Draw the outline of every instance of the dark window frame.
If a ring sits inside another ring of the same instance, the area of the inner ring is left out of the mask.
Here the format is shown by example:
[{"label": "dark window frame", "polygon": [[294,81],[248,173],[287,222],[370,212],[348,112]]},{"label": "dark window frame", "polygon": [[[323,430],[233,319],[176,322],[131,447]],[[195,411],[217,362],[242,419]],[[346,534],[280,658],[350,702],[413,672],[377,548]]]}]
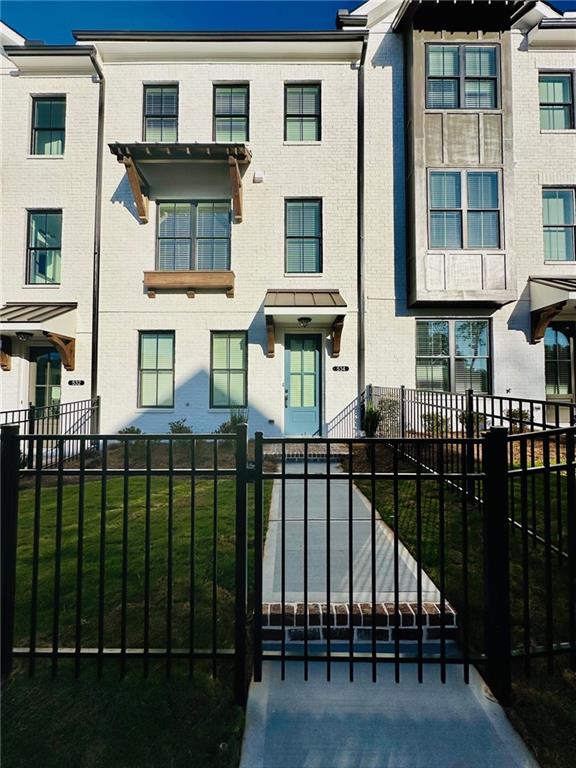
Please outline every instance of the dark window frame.
[{"label": "dark window frame", "polygon": [[[235,408],[248,408],[248,377],[249,355],[248,334],[248,330],[210,330],[210,366],[209,389],[209,408],[220,410],[231,410]],[[213,353],[213,340],[215,336],[229,336],[233,334],[240,334],[244,336],[245,345],[244,360],[244,366],[242,369],[234,368],[214,368]],[[228,373],[242,371],[244,379],[244,400],[242,405],[215,405],[213,396],[214,384],[213,376],[215,371]]]},{"label": "dark window frame", "polygon": [[[446,392],[455,392],[456,378],[456,360],[465,360],[470,358],[487,360],[487,392],[481,392],[474,390],[476,394],[487,395],[493,392],[493,365],[494,359],[493,326],[491,318],[483,317],[417,317],[415,327],[415,389],[422,391],[429,391],[418,386],[418,359],[439,359],[448,360],[448,390],[439,389],[431,391]],[[456,354],[456,325],[460,322],[482,322],[487,324],[488,355],[466,356]],[[448,355],[419,355],[417,349],[417,329],[418,323],[432,323],[444,322],[448,324]]]},{"label": "dark window frame", "polygon": [[572,192],[573,211],[573,223],[564,225],[548,225],[544,224],[543,205],[542,208],[542,228],[543,236],[547,229],[557,229],[561,227],[573,230],[573,258],[568,260],[551,259],[546,257],[545,246],[545,242],[543,242],[543,259],[546,264],[571,264],[576,263],[576,186],[564,185],[556,185],[552,186],[546,185],[542,187],[542,203],[544,199],[543,195],[545,191],[568,191]]},{"label": "dark window frame", "polygon": [[[55,250],[59,252],[60,264],[60,273],[61,271],[62,249],[63,215],[63,208],[33,208],[31,209],[26,209],[27,217],[26,263],[26,276],[25,285],[30,286],[61,285],[61,281],[57,282],[32,282],[32,261],[31,257],[33,252],[38,251]],[[60,214],[60,248],[41,248],[31,245],[31,222],[33,214]]]},{"label": "dark window frame", "polygon": [[[175,405],[175,375],[176,361],[175,348],[176,334],[175,330],[161,329],[147,329],[138,331],[138,360],[137,379],[137,408],[146,409],[162,409],[164,410],[173,409]],[[164,371],[171,370],[172,374],[172,403],[169,405],[143,405],[141,401],[142,397],[141,376],[143,370],[148,371]],[[172,334],[172,369],[159,368],[149,369],[142,369],[142,337],[148,335]]]},{"label": "dark window frame", "polygon": [[[237,118],[239,117],[246,118],[246,135],[242,142],[248,142],[250,138],[250,87],[249,83],[235,82],[215,82],[213,85],[213,106],[212,108],[213,124],[212,128],[213,132],[213,142],[224,143],[226,142],[220,142],[217,138],[217,117],[225,117],[216,115],[216,92],[218,88],[245,88],[246,92],[246,114],[232,114],[224,116],[230,118]],[[238,143],[231,140],[229,143]]]},{"label": "dark window frame", "polygon": [[[284,268],[285,274],[292,275],[318,275],[323,274],[324,261],[323,238],[323,198],[315,196],[313,197],[288,197],[284,198]],[[289,237],[287,233],[288,225],[288,204],[291,202],[317,202],[319,205],[319,223],[320,233],[318,237],[312,236],[305,236],[299,237],[293,236]],[[288,270],[288,239],[309,240],[319,240],[319,270],[312,272],[293,272]]]},{"label": "dark window frame", "polygon": [[[564,131],[568,130],[572,131],[576,129],[576,72],[571,70],[547,70],[538,70],[538,85],[540,85],[540,80],[541,76],[552,76],[557,75],[568,76],[570,81],[570,88],[571,102],[541,102],[539,97],[539,107],[540,131],[545,133],[559,131]],[[542,107],[551,107],[556,106],[569,107],[570,120],[570,124],[569,128],[559,129],[542,128],[541,121],[541,111]]]},{"label": "dark window frame", "polygon": [[[227,239],[229,244],[228,251],[228,267],[226,271],[232,271],[232,207],[230,199],[210,199],[182,200],[160,199],[156,201],[155,271],[172,271],[176,272],[191,271],[220,271],[218,270],[198,270],[196,265],[197,263],[197,250],[196,246],[198,238],[197,235],[197,210],[198,204],[207,203],[215,204],[222,203],[227,203],[229,207],[229,235]],[[160,269],[159,262],[160,252],[159,245],[161,239],[187,239],[183,238],[160,237],[160,207],[165,204],[171,205],[176,204],[184,204],[191,205],[193,209],[193,216],[191,217],[190,238],[191,243],[190,252],[190,266],[188,270],[172,270]]]},{"label": "dark window frame", "polygon": [[[556,344],[556,353],[553,359],[548,358],[546,353],[547,349],[546,340],[546,335],[544,338],[544,350],[545,382],[546,398],[553,400],[562,398],[571,401],[574,397],[576,393],[576,324],[572,321],[567,321],[563,322],[550,322],[546,329],[546,334],[550,331],[563,334],[567,337],[569,344],[568,354],[566,358],[561,358],[558,354],[558,349]],[[560,372],[559,363],[568,361],[570,365],[570,373],[569,386],[571,391],[568,393],[550,393],[547,391],[549,386],[549,378],[548,373],[550,364],[554,364],[554,385],[560,390]]]},{"label": "dark window frame", "polygon": [[[162,141],[158,143],[174,143],[178,142],[179,130],[179,108],[180,104],[179,97],[179,82],[160,82],[158,83],[148,82],[143,84],[142,121],[142,136],[143,142],[149,142],[147,135],[147,118],[160,118],[175,119],[176,123],[176,136],[173,142],[166,142]],[[175,113],[156,115],[148,115],[146,109],[146,92],[148,88],[173,88],[176,92],[176,108]]]},{"label": "dark window frame", "polygon": [[[499,168],[489,168],[433,167],[427,169],[427,185],[426,189],[427,201],[427,216],[428,250],[435,251],[470,251],[497,252],[505,249],[504,214],[503,175]],[[431,235],[431,211],[460,212],[461,216],[460,226],[461,232],[461,244],[459,248],[447,246],[433,246]],[[498,235],[499,241],[497,246],[470,246],[468,242],[468,212],[490,212],[497,211],[498,215]],[[431,179],[433,173],[460,173],[460,208],[431,208]],[[498,208],[470,208],[468,197],[468,174],[477,174],[486,173],[496,174],[498,187]]]},{"label": "dark window frame", "polygon": [[[478,41],[472,42],[458,42],[442,41],[444,42],[426,43],[424,55],[425,59],[425,85],[424,104],[427,111],[440,112],[454,110],[477,111],[494,111],[502,109],[501,98],[501,47],[499,43]],[[459,74],[455,76],[438,77],[429,75],[429,65],[428,50],[435,46],[456,46],[459,50]],[[465,51],[466,47],[471,48],[495,48],[496,70],[496,76],[467,76],[465,66]],[[465,84],[466,80],[488,80],[495,81],[495,107],[465,107]],[[458,80],[458,105],[450,107],[428,107],[428,84],[429,80]]]},{"label": "dark window frame", "polygon": [[[31,140],[30,149],[30,154],[35,156],[60,157],[64,155],[66,144],[66,128],[67,98],[65,94],[63,95],[52,95],[32,96]],[[36,105],[41,102],[53,102],[59,101],[64,103],[64,122],[62,127],[46,129],[36,127]],[[62,131],[63,135],[63,145],[61,153],[54,155],[49,155],[42,153],[36,151],[36,138],[38,133],[51,131],[53,130]]]},{"label": "dark window frame", "polygon": [[[318,142],[322,141],[322,81],[284,81],[284,142],[289,141],[295,143],[306,143],[310,141]],[[307,86],[314,86],[318,88],[318,112],[313,115],[308,115],[300,113],[288,113],[288,89],[291,87],[305,87]],[[289,140],[287,137],[288,117],[302,118],[311,116],[317,118],[317,138],[313,140],[304,139],[300,140]]]}]

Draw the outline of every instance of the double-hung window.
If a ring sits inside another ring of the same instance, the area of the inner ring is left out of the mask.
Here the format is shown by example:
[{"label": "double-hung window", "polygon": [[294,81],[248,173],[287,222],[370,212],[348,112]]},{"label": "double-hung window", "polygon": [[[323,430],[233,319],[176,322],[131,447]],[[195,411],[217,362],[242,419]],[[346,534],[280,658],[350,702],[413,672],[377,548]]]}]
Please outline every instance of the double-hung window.
[{"label": "double-hung window", "polygon": [[200,201],[196,202],[158,202],[157,269],[161,271],[215,270],[230,270],[230,204],[226,201]]},{"label": "double-hung window", "polygon": [[249,89],[247,85],[214,85],[214,140],[218,142],[244,142],[249,140]]},{"label": "double-hung window", "polygon": [[544,339],[545,355],[545,372],[546,392],[547,396],[564,396],[567,400],[573,395],[574,357],[574,345],[576,341],[574,334],[574,323],[551,323],[546,330]]},{"label": "double-hung window", "polygon": [[32,132],[31,153],[35,155],[60,155],[64,154],[65,132],[66,98],[62,97],[43,97],[33,98],[32,113]]},{"label": "double-hung window", "polygon": [[544,73],[540,72],[539,77],[540,124],[541,130],[564,130],[574,129],[575,125],[574,102],[574,87],[573,76],[569,73]]},{"label": "double-hung window", "polygon": [[417,320],[416,325],[416,388],[428,390],[465,392],[468,388],[483,394],[490,391],[490,337],[488,320],[464,319],[466,320]]},{"label": "double-hung window", "polygon": [[285,121],[284,140],[289,141],[321,141],[321,89],[319,83],[311,83],[307,84],[285,84]]},{"label": "double-hung window", "polygon": [[470,249],[481,248],[496,249],[501,247],[500,183],[498,171],[449,171],[429,171],[429,248]]},{"label": "double-hung window", "polygon": [[173,331],[141,331],[139,341],[139,378],[138,407],[172,407],[174,403],[174,353],[175,335]]},{"label": "double-hung window", "polygon": [[426,48],[426,107],[430,109],[496,109],[498,105],[498,47],[490,45],[477,45],[429,44]]},{"label": "double-hung window", "polygon": [[213,332],[211,338],[211,383],[210,406],[217,408],[246,407],[247,403],[247,332]]},{"label": "double-hung window", "polygon": [[318,273],[322,271],[322,214],[321,199],[292,199],[285,201],[286,241],[285,251],[286,257],[285,269],[287,273]]},{"label": "double-hung window", "polygon": [[28,214],[27,284],[60,284],[61,260],[62,210],[30,210]]},{"label": "double-hung window", "polygon": [[575,246],[576,236],[575,188],[544,188],[543,193],[544,256],[546,261],[576,261],[576,256]]},{"label": "double-hung window", "polygon": [[147,142],[176,142],[178,135],[178,85],[144,85],[144,114],[143,139]]}]

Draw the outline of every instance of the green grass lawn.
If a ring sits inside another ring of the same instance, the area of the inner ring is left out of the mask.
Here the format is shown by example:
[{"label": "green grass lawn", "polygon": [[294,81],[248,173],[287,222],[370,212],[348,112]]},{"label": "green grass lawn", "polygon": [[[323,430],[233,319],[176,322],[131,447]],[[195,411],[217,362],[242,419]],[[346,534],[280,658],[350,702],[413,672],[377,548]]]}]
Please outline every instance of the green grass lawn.
[{"label": "green grass lawn", "polygon": [[[232,703],[232,664],[220,661],[216,680],[211,677],[211,664],[196,661],[192,680],[187,662],[173,661],[170,681],[163,662],[151,662],[150,673],[145,679],[142,660],[128,661],[125,678],[121,678],[119,660],[105,659],[103,677],[97,678],[93,659],[83,659],[79,680],[74,679],[72,661],[60,660],[57,678],[51,680],[48,661],[38,660],[36,674],[29,679],[27,661],[19,661],[4,691],[2,752],[7,765],[14,767],[142,766],[237,766],[243,719],[242,711]],[[169,526],[168,478],[154,477],[150,486],[150,601],[149,643],[152,648],[166,648],[167,629],[170,622],[173,648],[212,648],[214,619],[216,623],[216,647],[233,649],[234,613],[235,482],[233,478],[205,479],[195,481],[193,516],[190,478],[174,478],[172,518]],[[142,648],[144,640],[146,505],[146,479],[131,477],[125,490],[123,478],[108,479],[106,493],[104,622],[105,648],[121,646],[122,571],[125,564],[127,574],[125,608],[128,648]],[[89,480],[85,486],[81,611],[82,647],[96,647],[98,634],[101,480]],[[74,647],[77,603],[76,587],[79,529],[77,482],[70,480],[63,485],[59,630],[60,646]],[[53,483],[43,489],[40,498],[37,646],[49,646],[52,640],[57,494]],[[28,647],[30,639],[35,490],[28,485],[20,491],[15,645]],[[253,551],[253,487],[249,487],[249,552]],[[172,550],[171,602],[167,575],[169,544]],[[265,485],[265,515],[269,507],[271,484]],[[216,595],[216,611],[212,611],[212,596]],[[127,543],[124,565],[124,536]],[[124,508],[125,491],[129,502]]]},{"label": "green grass lawn", "polygon": [[[509,710],[509,716],[544,768],[572,768],[576,749],[576,677],[570,669],[566,657],[555,660],[555,675],[546,674],[544,661],[532,661],[530,677],[525,676],[521,662],[514,662],[514,701]],[[447,489],[444,495],[445,580],[447,598],[460,614],[461,621],[464,602],[464,547],[468,547],[468,585],[471,652],[480,652],[483,648],[483,576],[482,509],[472,502],[464,511],[461,496]],[[555,641],[568,640],[568,570],[566,561],[556,556],[550,557],[551,590],[546,590],[544,576],[546,565],[543,546],[530,539],[528,549],[528,602],[530,621],[530,641],[532,645],[542,645],[546,638],[546,603],[551,602]],[[440,578],[440,507],[438,485],[435,480],[426,480],[421,485],[421,560],[423,567],[438,585]],[[521,647],[523,640],[522,624],[525,586],[522,565],[522,533],[511,528],[511,603],[513,619],[513,647]],[[399,480],[398,530],[400,539],[416,557],[418,552],[415,481]],[[393,483],[389,480],[378,480],[376,484],[376,506],[382,518],[390,527],[394,527]],[[556,540],[559,518],[566,531],[565,476],[559,485],[551,484],[550,499],[554,517],[551,525],[552,541]],[[544,491],[539,479],[529,490],[529,510],[534,493],[538,532],[542,535]],[[372,489],[369,481],[360,481],[356,484],[370,500]],[[520,486],[515,488],[516,518],[520,518]],[[382,454],[377,458],[380,465],[389,470],[389,457]],[[414,468],[400,466],[400,471]]]}]

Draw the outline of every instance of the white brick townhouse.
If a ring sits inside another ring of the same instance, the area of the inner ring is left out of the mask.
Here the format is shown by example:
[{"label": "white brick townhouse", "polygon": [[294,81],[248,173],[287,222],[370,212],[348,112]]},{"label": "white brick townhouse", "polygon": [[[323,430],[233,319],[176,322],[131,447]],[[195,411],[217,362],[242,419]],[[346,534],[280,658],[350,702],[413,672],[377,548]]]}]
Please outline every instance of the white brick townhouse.
[{"label": "white brick townhouse", "polygon": [[248,408],[250,429],[272,434],[328,434],[367,383],[450,390],[466,389],[539,398],[573,399],[575,390],[576,266],[575,237],[576,140],[575,119],[576,19],[541,3],[428,3],[370,0],[350,14],[342,13],[335,32],[255,33],[76,32],[76,46],[41,46],[5,29],[2,77],[3,124],[2,363],[2,408],[71,400],[100,393],[104,432],[135,424],[146,432],[165,431],[169,422],[184,419],[197,431],[214,430],[236,408]]}]

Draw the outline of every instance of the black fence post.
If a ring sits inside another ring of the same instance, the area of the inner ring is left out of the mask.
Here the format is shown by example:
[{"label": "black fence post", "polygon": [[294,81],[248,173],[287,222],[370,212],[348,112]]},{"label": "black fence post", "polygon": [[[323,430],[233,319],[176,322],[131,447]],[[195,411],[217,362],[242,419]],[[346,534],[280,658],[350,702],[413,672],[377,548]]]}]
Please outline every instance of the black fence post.
[{"label": "black fence post", "polygon": [[[29,405],[27,417],[27,427],[28,435],[35,435],[35,407],[31,402]],[[33,468],[34,454],[34,441],[29,439],[27,447],[27,468]]]},{"label": "black fence post", "polygon": [[509,704],[511,697],[511,638],[509,548],[508,469],[508,427],[496,426],[485,433],[483,448],[483,466],[485,481],[483,501],[485,630],[486,673],[487,681],[501,704]]},{"label": "black fence post", "polygon": [[400,389],[400,435],[403,439],[406,435],[406,427],[405,390],[405,386],[401,384]]},{"label": "black fence post", "polygon": [[12,654],[14,630],[17,535],[18,495],[20,461],[19,440],[19,428],[15,426],[2,426],[1,431],[0,465],[1,483],[0,534],[1,538],[1,670],[2,677],[9,675],[12,667]]},{"label": "black fence post", "polygon": [[246,681],[247,677],[246,660],[246,621],[247,599],[247,483],[248,477],[247,454],[247,424],[241,424],[237,426],[236,450],[236,515],[235,528],[236,532],[235,551],[235,644],[234,667],[234,692],[236,704],[244,705],[246,700]]},{"label": "black fence post", "polygon": [[262,678],[262,604],[263,582],[263,480],[262,476],[263,468],[263,432],[256,432],[255,437],[254,498],[255,513],[254,528],[255,543],[254,548],[254,637],[253,641],[254,649],[254,682],[261,682]]},{"label": "black fence post", "polygon": [[101,398],[98,394],[92,402],[92,412],[90,426],[90,433],[97,436],[100,432],[100,420]]},{"label": "black fence post", "polygon": [[[473,389],[466,389],[466,399],[465,422],[464,422],[466,438],[472,440],[475,436],[475,425],[474,396]],[[466,452],[466,471],[468,475],[473,474],[475,470],[475,447],[473,443],[467,443],[465,448]],[[469,498],[474,498],[475,492],[475,484],[473,479],[468,479],[466,492]]]}]

